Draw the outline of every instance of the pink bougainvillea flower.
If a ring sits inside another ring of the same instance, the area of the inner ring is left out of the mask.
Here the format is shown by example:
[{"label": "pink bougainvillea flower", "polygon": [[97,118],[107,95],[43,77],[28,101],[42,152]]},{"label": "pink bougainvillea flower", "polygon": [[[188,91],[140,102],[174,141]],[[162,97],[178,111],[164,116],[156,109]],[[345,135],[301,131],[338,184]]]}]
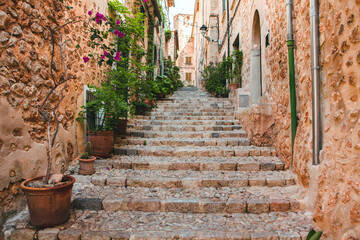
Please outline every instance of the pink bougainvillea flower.
[{"label": "pink bougainvillea flower", "polygon": [[83,56],[83,60],[85,63],[89,62],[90,58],[89,60],[89,57],[85,56],[84,58]]},{"label": "pink bougainvillea flower", "polygon": [[148,0],[144,0],[144,2],[148,2]]},{"label": "pink bougainvillea flower", "polygon": [[108,55],[108,52],[106,51],[105,50],[103,55],[106,56]]},{"label": "pink bougainvillea flower", "polygon": [[95,21],[96,23],[100,24],[101,20],[100,18],[96,18]]},{"label": "pink bougainvillea flower", "polygon": [[110,168],[108,167],[105,168],[107,169],[105,170],[110,171]]},{"label": "pink bougainvillea flower", "polygon": [[121,38],[125,36],[125,33],[119,32],[118,37]]},{"label": "pink bougainvillea flower", "polygon": [[101,59],[104,60],[105,59],[105,55],[101,55]]},{"label": "pink bougainvillea flower", "polygon": [[119,52],[117,52],[115,58],[114,56],[114,60],[119,61],[121,60],[121,53]]},{"label": "pink bougainvillea flower", "polygon": [[92,11],[88,11],[88,15],[92,16],[90,15],[92,15]]},{"label": "pink bougainvillea flower", "polygon": [[120,19],[119,21],[118,19],[116,22],[117,25],[120,25],[121,23]]},{"label": "pink bougainvillea flower", "polygon": [[101,13],[97,12],[95,17],[98,18],[102,18],[103,16]]},{"label": "pink bougainvillea flower", "polygon": [[115,30],[114,32],[114,36],[115,34],[117,37],[120,32],[117,30]]}]

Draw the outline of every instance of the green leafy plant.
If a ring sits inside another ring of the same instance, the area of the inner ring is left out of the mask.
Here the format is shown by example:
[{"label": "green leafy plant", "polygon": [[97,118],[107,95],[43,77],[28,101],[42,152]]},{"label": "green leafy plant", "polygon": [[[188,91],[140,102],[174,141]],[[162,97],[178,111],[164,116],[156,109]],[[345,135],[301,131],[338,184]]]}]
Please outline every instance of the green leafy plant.
[{"label": "green leafy plant", "polygon": [[307,240],[319,240],[321,237],[323,233],[324,232],[320,231],[316,232],[313,228],[309,233],[306,239]]},{"label": "green leafy plant", "polygon": [[231,79],[230,80],[231,83],[238,83],[240,84],[242,80],[242,75],[243,57],[243,51],[239,50],[237,50],[232,53],[233,62]]},{"label": "green leafy plant", "polygon": [[172,35],[172,34],[171,30],[166,30],[165,33],[165,37],[166,41],[169,41],[171,39]]}]

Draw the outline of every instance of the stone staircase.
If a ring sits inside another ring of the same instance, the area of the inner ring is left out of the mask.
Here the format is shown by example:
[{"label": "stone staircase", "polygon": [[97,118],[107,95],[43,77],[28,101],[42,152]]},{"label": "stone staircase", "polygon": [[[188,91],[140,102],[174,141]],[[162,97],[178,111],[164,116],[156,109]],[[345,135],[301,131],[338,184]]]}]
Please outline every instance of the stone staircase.
[{"label": "stone staircase", "polygon": [[257,240],[276,239],[304,239],[312,226],[311,214],[305,211],[303,201],[307,194],[306,190],[296,184],[296,176],[285,167],[273,148],[251,146],[240,124],[233,116],[233,104],[227,99],[215,99],[194,88],[184,88],[174,94],[171,99],[158,102],[158,107],[148,116],[132,119],[129,124],[129,136],[125,139],[117,138],[115,148],[116,156],[109,160],[97,160],[96,165],[96,173],[91,176],[74,175],[77,181],[74,186],[73,195],[73,209],[70,220],[62,226],[38,231],[29,225],[26,210],[23,215],[7,222],[8,231],[6,235],[20,239],[32,234],[41,239],[101,239],[211,239],[215,240],[232,239],[253,239]]}]

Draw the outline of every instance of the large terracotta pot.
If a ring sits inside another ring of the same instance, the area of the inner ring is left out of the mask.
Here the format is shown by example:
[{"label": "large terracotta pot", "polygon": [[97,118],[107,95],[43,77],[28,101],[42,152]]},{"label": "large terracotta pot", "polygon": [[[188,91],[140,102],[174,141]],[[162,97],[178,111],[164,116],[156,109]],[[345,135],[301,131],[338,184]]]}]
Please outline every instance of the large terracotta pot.
[{"label": "large terracotta pot", "polygon": [[88,134],[88,141],[91,142],[92,146],[92,150],[94,155],[105,156],[109,155],[112,151],[114,142],[114,132],[112,131],[99,131],[93,132],[95,131],[89,131]]},{"label": "large terracotta pot", "polygon": [[120,119],[116,130],[116,135],[121,136],[125,136],[126,134],[127,127],[128,121],[128,119]]},{"label": "large terracotta pot", "polygon": [[42,180],[44,176],[30,179],[22,182],[21,186],[25,193],[26,198],[29,211],[30,215],[30,220],[32,224],[37,227],[49,227],[61,224],[68,220],[71,203],[72,187],[76,179],[71,176],[65,175],[64,178],[70,181],[64,185],[50,188],[35,188],[27,187],[26,184],[35,181]]},{"label": "large terracotta pot", "polygon": [[237,83],[233,83],[235,84],[229,84],[229,90],[232,91],[237,90],[235,89],[239,88],[239,84]]},{"label": "large terracotta pot", "polygon": [[84,159],[78,158],[80,167],[79,170],[79,174],[86,175],[90,175],[95,173],[94,162],[95,164],[96,157],[93,156],[89,159]]}]

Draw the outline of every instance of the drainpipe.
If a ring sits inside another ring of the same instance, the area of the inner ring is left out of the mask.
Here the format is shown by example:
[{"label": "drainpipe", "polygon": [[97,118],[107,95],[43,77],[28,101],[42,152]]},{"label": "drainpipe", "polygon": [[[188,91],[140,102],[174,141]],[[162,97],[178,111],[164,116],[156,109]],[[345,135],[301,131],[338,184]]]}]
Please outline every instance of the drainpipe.
[{"label": "drainpipe", "polygon": [[229,0],[227,0],[227,27],[228,43],[228,56],[229,58],[231,53],[230,52],[230,13],[229,4]]},{"label": "drainpipe", "polygon": [[293,36],[293,20],[292,16],[293,6],[293,1],[291,0],[286,0],[287,25],[287,41],[288,51],[289,73],[290,96],[291,116],[291,128],[292,150],[292,157],[291,168],[293,165],[293,157],[294,145],[297,127],[296,101],[296,94],[295,77],[294,54],[295,42]]},{"label": "drainpipe", "polygon": [[312,79],[312,102],[313,134],[313,165],[320,165],[319,154],[322,147],[321,119],[320,112],[320,55],[319,32],[319,23],[318,0],[310,0],[310,14],[311,48],[311,57],[312,63],[311,67]]}]

